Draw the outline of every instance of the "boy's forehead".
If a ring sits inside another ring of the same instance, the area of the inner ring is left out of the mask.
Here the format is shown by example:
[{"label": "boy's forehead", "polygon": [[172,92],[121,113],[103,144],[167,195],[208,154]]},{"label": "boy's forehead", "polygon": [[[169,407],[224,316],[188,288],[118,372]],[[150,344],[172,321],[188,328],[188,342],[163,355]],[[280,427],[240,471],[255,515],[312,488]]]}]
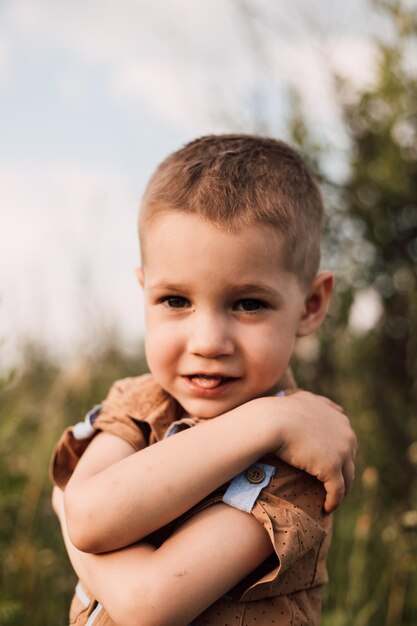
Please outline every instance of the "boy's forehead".
[{"label": "boy's forehead", "polygon": [[230,232],[197,216],[180,213],[165,213],[147,225],[146,233],[142,240],[142,260],[144,269],[152,283],[174,283],[183,276],[188,280],[197,277],[209,284],[216,276],[225,284],[265,283],[276,276],[277,272],[284,274],[288,273],[284,266],[283,257],[284,251],[282,234],[275,228],[268,225],[255,223]]},{"label": "boy's forehead", "polygon": [[267,249],[276,256],[282,249],[284,236],[277,226],[255,221],[243,226],[234,226],[226,223],[218,224],[196,215],[176,210],[162,210],[155,215],[142,226],[140,238],[142,253],[151,250],[155,239],[158,239],[158,249],[175,245],[177,249],[181,241],[203,246],[207,243],[217,247],[232,245],[241,247],[243,252],[251,253],[251,249],[262,244],[262,248]]}]

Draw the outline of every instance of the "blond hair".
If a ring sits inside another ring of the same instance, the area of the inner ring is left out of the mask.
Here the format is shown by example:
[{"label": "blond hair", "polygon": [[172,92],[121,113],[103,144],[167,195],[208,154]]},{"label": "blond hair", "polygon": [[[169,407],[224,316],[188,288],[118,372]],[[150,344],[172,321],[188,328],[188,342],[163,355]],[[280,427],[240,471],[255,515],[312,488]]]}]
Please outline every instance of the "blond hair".
[{"label": "blond hair", "polygon": [[194,214],[228,231],[232,231],[257,223],[268,224],[278,229],[284,236],[284,267],[297,275],[302,284],[309,285],[317,272],[320,259],[320,242],[323,213],[323,202],[319,187],[301,156],[285,142],[271,138],[249,135],[211,135],[196,139],[170,155],[162,162],[151,177],[143,197],[139,220],[140,237],[143,245],[146,224],[160,213],[176,210],[188,214]]}]

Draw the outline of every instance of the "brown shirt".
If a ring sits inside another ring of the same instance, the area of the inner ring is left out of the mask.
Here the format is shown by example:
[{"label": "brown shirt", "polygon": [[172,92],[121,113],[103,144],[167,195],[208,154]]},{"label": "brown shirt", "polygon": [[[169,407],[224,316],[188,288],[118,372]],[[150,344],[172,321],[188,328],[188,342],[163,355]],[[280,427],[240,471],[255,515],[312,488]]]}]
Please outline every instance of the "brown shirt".
[{"label": "brown shirt", "polygon": [[[251,513],[267,532],[274,549],[274,554],[224,597],[218,600],[193,621],[193,626],[224,626],[228,625],[253,626],[276,624],[281,626],[314,625],[320,624],[321,602],[321,586],[327,582],[326,560],[331,538],[331,517],[323,512],[324,486],[313,477],[284,463],[272,454],[259,460],[275,467],[275,473],[266,488],[261,491]],[[137,450],[141,444],[144,436],[149,445],[161,440],[173,422],[181,420],[180,426],[190,427],[199,421],[186,418],[180,405],[154,382],[150,375],[130,378],[115,382],[106,399],[93,417],[93,425],[86,427],[85,438],[74,438],[74,427],[67,428],[58,442],[52,464],[52,477],[57,485],[64,489],[80,457],[94,436],[100,431],[110,432],[125,439]],[[220,501],[227,488],[226,484],[197,505],[189,512],[165,528],[153,534],[148,540],[157,545],[186,519],[197,512]],[[97,603],[91,602],[88,609],[75,597],[72,607],[72,624],[86,624],[89,614]],[[113,624],[103,609],[97,617],[96,624]]]}]

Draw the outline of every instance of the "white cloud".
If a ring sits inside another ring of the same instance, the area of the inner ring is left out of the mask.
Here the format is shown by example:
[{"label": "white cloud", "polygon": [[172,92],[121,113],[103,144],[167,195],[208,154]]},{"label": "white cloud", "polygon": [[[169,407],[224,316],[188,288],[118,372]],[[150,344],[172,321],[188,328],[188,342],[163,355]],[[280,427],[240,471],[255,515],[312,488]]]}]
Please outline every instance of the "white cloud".
[{"label": "white cloud", "polygon": [[[7,26],[30,54],[43,56],[59,51],[78,63],[77,72],[65,69],[60,86],[66,96],[79,98],[89,71],[99,72],[109,94],[133,109],[140,102],[168,123],[192,130],[209,122],[212,114],[227,111],[231,117],[238,117],[247,104],[247,100],[260,78],[254,63],[254,54],[241,16],[232,5],[216,0],[210,3],[172,0],[149,3],[144,0],[122,0],[116,4],[93,0],[77,3],[57,2],[53,0],[14,0],[7,14]],[[278,89],[291,80],[300,88],[318,118],[324,119],[332,107],[327,74],[322,70],[327,59],[355,80],[363,81],[371,72],[371,48],[363,34],[354,34],[354,24],[332,39],[330,32],[321,40],[319,32],[300,37],[303,31],[302,6],[296,4],[292,8],[280,1],[276,6],[277,27],[273,33],[266,30],[264,36],[270,38],[271,59],[269,80]],[[327,19],[321,6],[321,21]]]},{"label": "white cloud", "polygon": [[4,37],[0,36],[0,86],[4,88],[9,82],[12,77],[13,71],[10,47],[10,42]]},{"label": "white cloud", "polygon": [[150,110],[157,113],[160,117],[173,124],[187,128],[191,126],[200,127],[206,121],[201,113],[204,108],[204,94],[184,75],[183,68],[173,68],[168,65],[157,66],[153,63],[138,62],[131,65],[125,65],[113,78],[111,91],[121,104],[127,100],[133,102],[141,102]]},{"label": "white cloud", "polygon": [[78,71],[70,70],[61,75],[58,81],[58,87],[60,94],[64,100],[72,105],[79,106],[84,104],[88,95],[88,82],[85,73]]},{"label": "white cloud", "polygon": [[[71,61],[70,66],[64,65],[59,87],[66,99],[81,97],[91,71],[97,73],[111,97],[119,95],[119,103],[130,103],[133,110],[139,100],[169,123],[188,128],[202,122],[201,112],[208,93],[202,88],[200,63],[207,56],[212,57],[209,63],[220,64],[226,59],[225,44],[230,38],[227,33],[230,20],[226,19],[227,5],[219,1],[209,4],[169,0],[156,3],[124,0],[116,4],[91,0],[80,3],[69,3],[44,0],[34,3],[30,0],[15,0],[3,17],[4,29],[12,32],[21,49],[32,58],[49,59],[58,53],[67,56]],[[217,40],[215,46],[212,37],[214,32],[223,34],[223,44]]]},{"label": "white cloud", "polygon": [[364,36],[360,37],[345,36],[337,39],[331,39],[328,52],[330,59],[329,64],[343,76],[352,81],[359,87],[364,88],[371,87],[375,76],[376,54],[376,48],[370,39]]},{"label": "white cloud", "polygon": [[80,348],[81,331],[93,331],[102,321],[115,322],[123,337],[139,337],[143,331],[143,320],[139,296],[134,277],[134,269],[138,261],[136,230],[136,209],[139,191],[130,189],[123,177],[108,173],[81,170],[74,164],[27,168],[0,165],[0,183],[2,190],[3,226],[0,232],[0,247],[4,261],[0,265],[0,340],[5,344],[1,348],[14,357],[22,336],[38,337],[49,344],[56,355],[67,355]]},{"label": "white cloud", "polygon": [[303,95],[306,105],[316,118],[326,119],[329,114],[333,117],[338,109],[332,81],[335,71],[360,88],[370,85],[374,76],[375,64],[375,52],[374,47],[368,39],[362,36],[354,37],[346,35],[337,38],[330,36],[322,40],[309,39],[305,41],[292,42],[287,40],[278,40],[274,42],[273,53],[281,80],[294,85]]}]

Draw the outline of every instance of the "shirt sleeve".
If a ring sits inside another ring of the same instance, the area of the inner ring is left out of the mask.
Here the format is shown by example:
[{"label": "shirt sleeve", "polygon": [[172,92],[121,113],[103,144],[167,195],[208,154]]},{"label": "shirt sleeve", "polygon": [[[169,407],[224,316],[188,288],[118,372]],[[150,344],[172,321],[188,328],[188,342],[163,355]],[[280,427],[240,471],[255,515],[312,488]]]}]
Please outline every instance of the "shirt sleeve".
[{"label": "shirt sleeve", "polygon": [[265,488],[261,490],[250,512],[267,532],[273,548],[273,555],[232,591],[232,595],[239,601],[253,601],[290,594],[316,587],[327,582],[326,559],[331,539],[332,519],[323,509],[325,494],[323,484],[313,477],[282,462],[277,458],[271,455],[262,460],[269,466],[275,466],[275,473]]},{"label": "shirt sleeve", "polygon": [[[87,413],[83,422],[78,423],[65,429],[56,446],[52,457],[50,473],[53,482],[61,488],[65,487],[75,468],[80,458],[94,437],[101,431],[116,435],[128,442],[136,450],[142,449],[144,440],[148,444],[154,429],[151,423],[147,422],[147,418],[155,413],[155,407],[160,408],[167,400],[148,374],[143,376],[128,378],[117,381],[113,384],[105,400]],[[168,414],[167,420],[171,419]]]},{"label": "shirt sleeve", "polygon": [[332,516],[324,513],[323,507],[325,496],[324,486],[317,479],[284,463],[273,455],[268,455],[208,496],[178,520],[176,525],[181,525],[185,521],[206,508],[222,502],[239,509],[253,516],[265,529],[272,544],[273,554],[229,593],[230,600],[237,602],[249,602],[286,596],[300,592],[308,592],[328,582],[326,560],[331,540]]}]

